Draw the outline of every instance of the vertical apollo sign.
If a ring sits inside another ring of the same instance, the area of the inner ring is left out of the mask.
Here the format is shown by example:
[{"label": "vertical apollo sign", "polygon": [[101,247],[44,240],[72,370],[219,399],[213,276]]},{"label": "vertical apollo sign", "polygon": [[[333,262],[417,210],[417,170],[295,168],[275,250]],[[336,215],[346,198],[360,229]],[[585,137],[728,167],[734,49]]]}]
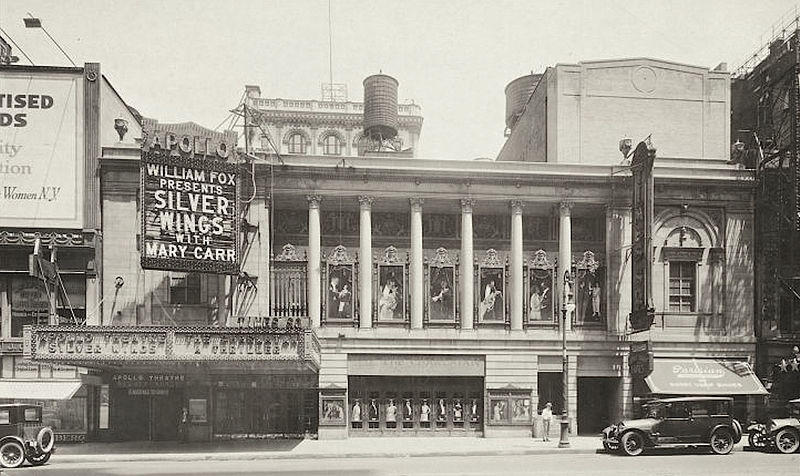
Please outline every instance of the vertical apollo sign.
[{"label": "vertical apollo sign", "polygon": [[633,174],[632,233],[633,237],[631,262],[632,270],[632,311],[629,317],[630,323],[630,329],[632,333],[648,330],[653,323],[654,315],[654,308],[652,298],[652,252],[653,203],[654,199],[653,166],[656,150],[648,139],[639,143],[634,152],[631,166]]},{"label": "vertical apollo sign", "polygon": [[[148,147],[143,148],[141,159],[141,199],[142,221],[141,268],[226,274],[239,273],[238,166],[234,163],[204,157],[210,141],[186,137],[179,140],[167,133],[162,147],[157,140]],[[228,150],[217,148],[216,155],[228,156]],[[198,153],[198,142],[206,147],[203,154]]]}]

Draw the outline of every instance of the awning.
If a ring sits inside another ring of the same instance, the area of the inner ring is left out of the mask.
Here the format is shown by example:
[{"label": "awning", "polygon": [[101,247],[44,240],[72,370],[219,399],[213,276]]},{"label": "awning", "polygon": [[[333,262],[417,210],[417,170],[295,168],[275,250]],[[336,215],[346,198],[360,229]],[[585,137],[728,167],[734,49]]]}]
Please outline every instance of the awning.
[{"label": "awning", "polygon": [[764,395],[768,393],[747,362],[710,359],[660,359],[656,358],[654,364],[654,368],[651,374],[644,379],[653,394],[682,395]]},{"label": "awning", "polygon": [[68,400],[81,388],[82,381],[33,381],[11,380],[0,381],[0,398],[5,399],[34,400]]}]

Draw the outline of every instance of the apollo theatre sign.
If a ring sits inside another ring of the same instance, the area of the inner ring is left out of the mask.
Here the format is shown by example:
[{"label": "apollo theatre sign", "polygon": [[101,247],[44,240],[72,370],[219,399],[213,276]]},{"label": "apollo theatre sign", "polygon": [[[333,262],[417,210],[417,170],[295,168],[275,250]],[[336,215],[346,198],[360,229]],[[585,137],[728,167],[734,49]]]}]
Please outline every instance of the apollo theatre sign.
[{"label": "apollo theatre sign", "polygon": [[212,146],[210,141],[197,138],[179,137],[166,133],[162,141],[154,140],[143,147],[141,158],[141,199],[142,223],[141,266],[146,269],[233,274],[238,274],[240,261],[237,236],[239,230],[238,209],[239,180],[237,164],[224,161],[233,146],[222,143]]}]

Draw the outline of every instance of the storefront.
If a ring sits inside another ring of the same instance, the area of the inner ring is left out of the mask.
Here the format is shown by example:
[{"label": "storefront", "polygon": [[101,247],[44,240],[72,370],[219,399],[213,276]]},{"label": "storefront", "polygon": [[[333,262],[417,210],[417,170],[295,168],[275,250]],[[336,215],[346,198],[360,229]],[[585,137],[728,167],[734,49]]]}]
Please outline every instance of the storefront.
[{"label": "storefront", "polygon": [[313,332],[301,329],[171,328],[157,327],[39,327],[27,329],[26,353],[33,362],[75,362],[103,373],[97,414],[103,438],[109,440],[163,440],[208,441],[218,439],[293,437],[316,433],[318,395],[316,386],[319,363],[319,345]]},{"label": "storefront", "polygon": [[655,358],[653,367],[653,371],[640,382],[634,382],[634,389],[639,391],[639,400],[649,398],[673,396],[730,396],[734,398],[734,411],[736,418],[745,423],[755,416],[756,397],[769,394],[748,363],[742,360]]}]

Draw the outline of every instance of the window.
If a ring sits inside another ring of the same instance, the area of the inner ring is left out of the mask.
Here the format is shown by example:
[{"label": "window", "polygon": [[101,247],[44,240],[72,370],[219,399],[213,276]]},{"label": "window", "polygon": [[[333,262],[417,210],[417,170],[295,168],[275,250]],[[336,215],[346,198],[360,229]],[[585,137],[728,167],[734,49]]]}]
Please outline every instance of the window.
[{"label": "window", "polygon": [[39,413],[39,409],[37,408],[25,408],[24,411],[24,418],[26,422],[38,422],[40,419]]},{"label": "window", "polygon": [[288,143],[288,152],[295,154],[305,154],[305,141],[303,135],[299,133],[295,133],[290,136]]},{"label": "window", "polygon": [[8,410],[4,410],[0,411],[0,424],[10,424],[10,411]]},{"label": "window", "polygon": [[341,143],[335,135],[331,134],[324,138],[324,155],[341,155]]},{"label": "window", "polygon": [[170,304],[201,304],[201,283],[200,274],[194,273],[175,273],[170,276]]},{"label": "window", "polygon": [[670,312],[695,312],[695,295],[696,265],[694,262],[684,261],[674,261],[669,263],[669,308]]}]

